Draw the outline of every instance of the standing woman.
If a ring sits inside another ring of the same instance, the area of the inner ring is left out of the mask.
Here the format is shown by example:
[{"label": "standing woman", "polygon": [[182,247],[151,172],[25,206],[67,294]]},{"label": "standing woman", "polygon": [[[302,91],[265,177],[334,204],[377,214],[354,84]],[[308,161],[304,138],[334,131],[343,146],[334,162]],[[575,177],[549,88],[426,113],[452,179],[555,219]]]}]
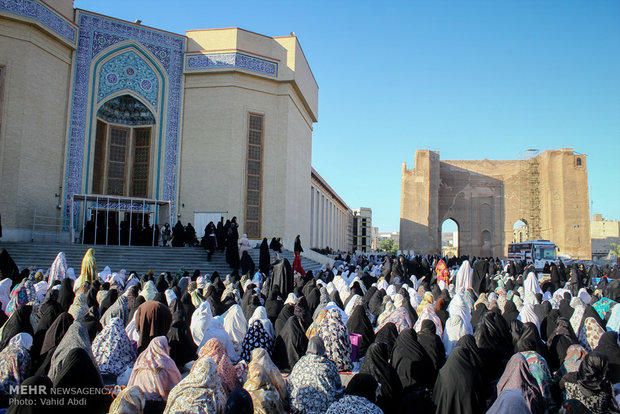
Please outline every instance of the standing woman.
[{"label": "standing woman", "polygon": [[208,253],[208,261],[210,261],[212,256],[216,249],[217,243],[217,229],[212,221],[205,227],[205,234],[206,242],[205,247]]},{"label": "standing woman", "polygon": [[172,246],[175,247],[179,247],[183,246],[185,241],[184,238],[185,234],[185,230],[180,220],[179,219],[177,223],[174,227],[172,231],[173,235],[172,242]]},{"label": "standing woman", "polygon": [[295,239],[294,246],[294,252],[296,253],[300,253],[304,251],[301,245],[300,236],[301,235],[297,235]]},{"label": "standing woman", "polygon": [[297,235],[295,239],[294,246],[294,253],[293,270],[303,276],[305,276],[305,272],[301,264],[301,262],[300,253],[304,251],[301,245],[300,236],[301,235]]},{"label": "standing woman", "polygon": [[223,216],[220,221],[217,225],[216,231],[217,245],[217,249],[221,251],[224,251],[225,247],[225,240],[226,234],[224,229],[223,220]]},{"label": "standing woman", "polygon": [[234,217],[229,226],[226,235],[226,256],[227,262],[232,269],[237,269],[240,267],[240,263],[238,243],[238,233],[237,228],[236,217]]}]

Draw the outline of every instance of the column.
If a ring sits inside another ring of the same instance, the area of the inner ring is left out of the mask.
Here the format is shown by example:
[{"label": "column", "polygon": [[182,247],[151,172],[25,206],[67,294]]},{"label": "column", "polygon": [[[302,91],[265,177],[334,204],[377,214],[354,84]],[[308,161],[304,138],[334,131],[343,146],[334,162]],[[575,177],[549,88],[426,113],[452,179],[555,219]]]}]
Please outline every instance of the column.
[{"label": "column", "polygon": [[313,242],[314,230],[314,188],[315,187],[311,186],[311,213],[310,234],[310,247],[314,246]]}]

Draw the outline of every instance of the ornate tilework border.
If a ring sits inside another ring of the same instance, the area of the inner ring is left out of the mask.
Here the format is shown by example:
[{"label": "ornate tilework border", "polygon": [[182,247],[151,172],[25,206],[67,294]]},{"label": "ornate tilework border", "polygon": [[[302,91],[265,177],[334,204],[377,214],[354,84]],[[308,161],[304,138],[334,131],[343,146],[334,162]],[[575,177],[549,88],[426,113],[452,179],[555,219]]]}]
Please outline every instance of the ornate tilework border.
[{"label": "ornate tilework border", "polygon": [[32,0],[0,0],[0,10],[36,20],[66,40],[73,45],[76,45],[77,37],[77,29],[65,19],[40,2]]},{"label": "ornate tilework border", "polygon": [[[113,46],[122,42],[132,41],[138,49],[142,48],[152,53],[168,76],[166,120],[166,131],[160,132],[160,138],[166,141],[158,147],[164,152],[163,195],[160,195],[160,169],[157,169],[156,198],[171,201],[172,215],[176,209],[177,180],[181,114],[183,74],[183,57],[185,49],[185,37],[119,21],[79,10],[78,15],[79,28],[76,57],[74,68],[69,137],[65,190],[66,198],[65,211],[66,227],[69,223],[71,194],[84,194],[86,189],[82,189],[83,160],[90,116],[87,112],[89,95],[95,85],[90,72],[93,59],[102,50],[114,50]],[[160,152],[158,159],[163,159]]]},{"label": "ornate tilework border", "polygon": [[207,69],[222,68],[238,68],[273,77],[277,77],[278,71],[278,64],[274,62],[245,54],[237,52],[229,53],[207,54],[187,54],[185,58],[185,71],[198,71]]}]

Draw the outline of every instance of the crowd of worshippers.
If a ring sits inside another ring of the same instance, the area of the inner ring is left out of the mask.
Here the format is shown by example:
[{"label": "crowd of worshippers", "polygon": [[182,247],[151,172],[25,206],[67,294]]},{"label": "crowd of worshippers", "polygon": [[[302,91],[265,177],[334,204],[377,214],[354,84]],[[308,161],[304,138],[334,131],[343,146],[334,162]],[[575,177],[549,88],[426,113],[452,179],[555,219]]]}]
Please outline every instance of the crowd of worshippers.
[{"label": "crowd of worshippers", "polygon": [[[547,276],[539,279],[535,271],[523,263],[471,258],[445,259],[429,256],[388,258],[378,263],[356,255],[315,272],[295,271],[287,259],[261,260],[258,270],[240,274],[168,274],[97,271],[94,249],[87,250],[77,279],[61,251],[47,271],[20,271],[6,250],[0,249],[0,300],[2,304],[0,344],[0,407],[8,407],[8,413],[55,412],[24,384],[53,395],[60,412],[125,413],[382,413],[617,413],[620,382],[620,350],[617,337],[620,329],[620,273],[617,267],[600,268],[549,264]],[[68,399],[84,388],[107,392],[78,394],[87,405],[71,405]],[[266,239],[260,253],[270,255]]]}]

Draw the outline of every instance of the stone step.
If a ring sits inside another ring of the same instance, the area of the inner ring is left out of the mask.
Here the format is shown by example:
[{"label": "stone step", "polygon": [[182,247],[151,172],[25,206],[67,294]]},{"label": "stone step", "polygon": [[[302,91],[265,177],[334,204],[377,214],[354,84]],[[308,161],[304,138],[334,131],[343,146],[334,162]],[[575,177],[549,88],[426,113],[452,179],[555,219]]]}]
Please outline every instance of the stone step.
[{"label": "stone step", "polygon": [[[66,257],[68,266],[73,267],[78,274],[82,259],[88,248],[94,247],[98,270],[101,271],[107,264],[113,272],[123,269],[143,273],[151,269],[156,273],[169,271],[176,274],[181,268],[191,273],[197,268],[203,273],[210,273],[217,271],[222,274],[230,273],[231,269],[226,262],[225,252],[216,251],[211,261],[207,261],[207,254],[205,250],[199,247],[170,247],[83,245],[75,244],[42,243],[0,243],[0,247],[7,250],[20,269],[27,267],[46,270],[50,267],[58,252],[63,251]],[[316,271],[321,268],[321,264],[302,257],[302,267],[306,270]],[[257,266],[259,261],[259,248],[249,249],[249,253]],[[292,263],[294,256],[293,252],[283,250],[279,257],[286,258]]]}]

